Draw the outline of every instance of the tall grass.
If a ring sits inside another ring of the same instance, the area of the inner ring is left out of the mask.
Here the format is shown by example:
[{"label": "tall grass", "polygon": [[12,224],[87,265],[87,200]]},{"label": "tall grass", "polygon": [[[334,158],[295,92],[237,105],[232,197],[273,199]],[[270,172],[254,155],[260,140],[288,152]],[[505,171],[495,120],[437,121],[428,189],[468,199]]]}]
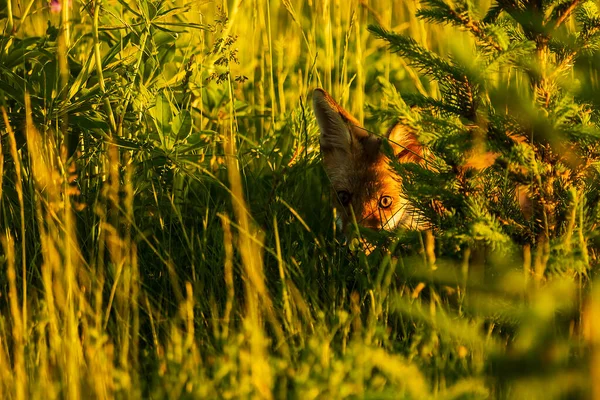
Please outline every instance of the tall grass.
[{"label": "tall grass", "polygon": [[594,271],[569,270],[563,274],[540,274],[534,283],[528,276],[532,259],[515,245],[486,255],[486,259],[450,257],[431,237],[407,231],[371,254],[350,251],[336,231],[328,184],[319,162],[318,135],[309,99],[312,88],[322,86],[371,129],[385,132],[370,119],[367,105],[386,108],[377,79],[384,79],[403,91],[436,94],[438,90],[366,32],[368,22],[409,34],[425,46],[444,55],[470,43],[466,37],[447,28],[431,27],[414,17],[419,2],[309,0],[201,2],[130,0],[62,3],[58,13],[44,1],[6,2],[0,19],[0,108],[2,112],[0,166],[0,398],[369,398],[598,398],[598,292],[590,289]]}]

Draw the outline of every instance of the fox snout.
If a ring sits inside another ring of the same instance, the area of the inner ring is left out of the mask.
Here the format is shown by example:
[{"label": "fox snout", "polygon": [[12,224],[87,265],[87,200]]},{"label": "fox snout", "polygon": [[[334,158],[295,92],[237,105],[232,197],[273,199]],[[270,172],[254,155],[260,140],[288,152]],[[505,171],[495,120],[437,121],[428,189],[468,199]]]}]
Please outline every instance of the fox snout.
[{"label": "fox snout", "polygon": [[414,229],[419,229],[419,221],[402,191],[402,179],[390,165],[390,161],[381,150],[382,140],[388,140],[393,150],[394,155],[399,162],[419,162],[422,158],[422,147],[408,127],[398,124],[390,129],[385,135],[379,136],[371,133],[362,127],[358,120],[336,102],[325,90],[318,88],[313,91],[313,108],[320,130],[320,145],[324,168],[331,184],[334,203],[342,222],[345,231],[354,220],[361,226],[378,230],[392,230],[399,226]]}]

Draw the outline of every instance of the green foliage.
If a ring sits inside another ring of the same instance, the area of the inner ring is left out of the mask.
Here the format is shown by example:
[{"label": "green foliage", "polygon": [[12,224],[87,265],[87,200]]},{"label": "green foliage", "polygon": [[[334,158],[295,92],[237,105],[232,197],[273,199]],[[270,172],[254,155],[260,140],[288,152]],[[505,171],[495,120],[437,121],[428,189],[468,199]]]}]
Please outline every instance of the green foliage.
[{"label": "green foliage", "polygon": [[[454,196],[445,196],[441,205],[453,220],[458,214],[462,222],[451,237],[499,246],[505,243],[507,233],[521,244],[526,243],[542,251],[546,244],[580,229],[589,234],[589,224],[570,224],[569,192],[580,201],[594,195],[586,190],[597,175],[592,166],[599,155],[594,143],[599,132],[597,119],[588,117],[590,104],[579,100],[577,81],[566,74],[581,51],[589,51],[597,24],[594,4],[572,2],[543,4],[542,10],[532,3],[500,2],[487,12],[495,18],[478,19],[472,5],[465,2],[452,3],[433,1],[424,3],[418,15],[430,22],[457,26],[471,34],[475,47],[472,55],[463,53],[456,57],[442,57],[424,48],[409,37],[390,32],[378,26],[369,26],[372,32],[389,43],[390,48],[439,85],[441,99],[410,95],[405,98],[413,107],[413,128],[424,143],[433,150],[436,161],[434,171],[441,177],[424,179],[425,172],[398,167],[408,178],[405,187],[409,198],[419,199],[417,208],[432,221],[440,205],[432,195],[442,180],[450,183]],[[573,12],[581,29],[566,35],[562,24]],[[592,207],[579,208],[575,212],[582,213],[580,221],[588,219],[594,212]],[[413,183],[424,181],[432,183],[428,189]],[[451,198],[465,196],[469,201],[456,202]],[[437,224],[444,231],[448,224]]]},{"label": "green foliage", "polygon": [[[589,80],[590,71],[580,68],[579,60],[595,56],[599,20],[595,2],[523,2],[499,1],[490,7],[482,19],[470,2],[437,1],[424,1],[417,15],[430,23],[451,25],[468,33],[472,51],[455,47],[450,55],[437,54],[408,36],[391,32],[377,25],[370,25],[370,31],[387,42],[391,51],[398,54],[440,88],[439,96],[406,92],[400,96],[384,84],[386,99],[392,104],[409,104],[387,112],[373,111],[410,127],[431,152],[421,164],[395,164],[408,198],[412,200],[416,211],[432,225],[447,256],[453,253],[467,262],[483,263],[489,269],[500,255],[524,265],[525,274],[563,284],[574,278],[584,283],[596,265],[597,247],[586,239],[595,236],[597,212],[597,164],[600,157],[597,144],[600,122],[593,110],[598,101],[579,82]],[[528,343],[518,362],[529,364],[514,375],[503,375],[497,368],[509,370],[516,359],[499,355],[489,362],[490,373],[502,382],[497,393],[500,397],[509,396],[511,387],[519,392],[520,384],[510,385],[531,372],[542,382],[561,382],[573,360],[569,354],[580,351],[561,334],[543,333],[541,327],[549,322],[536,320],[536,329],[522,320],[508,323],[518,329],[510,338]],[[560,357],[552,362],[554,371],[538,364],[535,354],[548,345],[563,349]],[[557,396],[574,393],[561,384],[549,385],[550,392]],[[486,311],[471,308],[467,313],[482,317]],[[565,27],[573,14],[576,29]],[[402,312],[415,315],[411,308],[403,305]],[[515,257],[520,246],[523,255]],[[547,316],[558,317],[547,309]],[[506,322],[498,321],[499,326],[506,326]]]},{"label": "green foliage", "polygon": [[[387,0],[351,3],[348,7],[326,0],[196,2],[140,0],[78,2],[0,2],[0,300],[0,398],[376,398],[447,399],[592,397],[598,364],[598,294],[590,289],[597,262],[599,199],[597,57],[599,14],[594,1],[517,2],[431,1],[398,3]],[[318,130],[309,102],[312,88],[321,85],[362,121],[368,104],[367,124],[399,121],[413,130],[431,155],[424,164],[394,164],[416,211],[433,226],[431,231],[361,232],[372,241],[369,253],[337,231],[329,186],[320,162]],[[395,56],[377,46],[385,39]],[[404,29],[402,35],[391,32],[387,25]]]}]

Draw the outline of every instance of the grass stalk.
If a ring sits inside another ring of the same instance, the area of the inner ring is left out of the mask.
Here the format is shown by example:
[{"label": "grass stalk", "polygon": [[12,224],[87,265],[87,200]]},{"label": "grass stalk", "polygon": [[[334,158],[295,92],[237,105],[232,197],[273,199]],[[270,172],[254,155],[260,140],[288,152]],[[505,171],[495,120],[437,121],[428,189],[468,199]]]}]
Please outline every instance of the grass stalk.
[{"label": "grass stalk", "polygon": [[103,73],[103,69],[101,51],[101,45],[98,34],[99,24],[99,17],[101,9],[102,0],[95,0],[94,5],[93,22],[92,29],[94,44],[94,50],[96,70],[101,91],[104,96],[103,104],[104,102],[105,111],[109,118],[111,133],[117,134],[117,128],[109,97],[106,94],[106,87]]},{"label": "grass stalk", "polygon": [[3,107],[1,108],[6,129],[8,134],[10,153],[15,165],[16,181],[17,183],[15,187],[18,199],[20,211],[21,260],[22,288],[22,307],[20,320],[23,328],[18,331],[24,336],[23,340],[27,340],[27,327],[28,323],[27,302],[27,258],[26,247],[27,243],[25,215],[25,206],[23,194],[23,190],[22,161],[20,156],[17,151],[17,146],[14,132],[9,121],[6,109]]}]

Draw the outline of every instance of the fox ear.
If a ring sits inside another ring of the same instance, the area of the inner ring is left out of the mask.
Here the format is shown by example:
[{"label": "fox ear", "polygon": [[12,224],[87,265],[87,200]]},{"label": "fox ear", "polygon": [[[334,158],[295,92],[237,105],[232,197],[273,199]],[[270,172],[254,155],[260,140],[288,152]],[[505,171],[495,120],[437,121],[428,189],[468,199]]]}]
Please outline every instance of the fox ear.
[{"label": "fox ear", "polygon": [[320,130],[320,140],[322,149],[327,150],[341,150],[350,152],[353,136],[362,136],[364,132],[359,127],[359,122],[345,110],[323,89],[318,88],[313,91],[313,106],[315,114]]},{"label": "fox ear", "polygon": [[420,162],[423,158],[423,148],[416,136],[408,126],[398,123],[389,130],[388,135],[388,139],[396,157],[401,162]]}]

